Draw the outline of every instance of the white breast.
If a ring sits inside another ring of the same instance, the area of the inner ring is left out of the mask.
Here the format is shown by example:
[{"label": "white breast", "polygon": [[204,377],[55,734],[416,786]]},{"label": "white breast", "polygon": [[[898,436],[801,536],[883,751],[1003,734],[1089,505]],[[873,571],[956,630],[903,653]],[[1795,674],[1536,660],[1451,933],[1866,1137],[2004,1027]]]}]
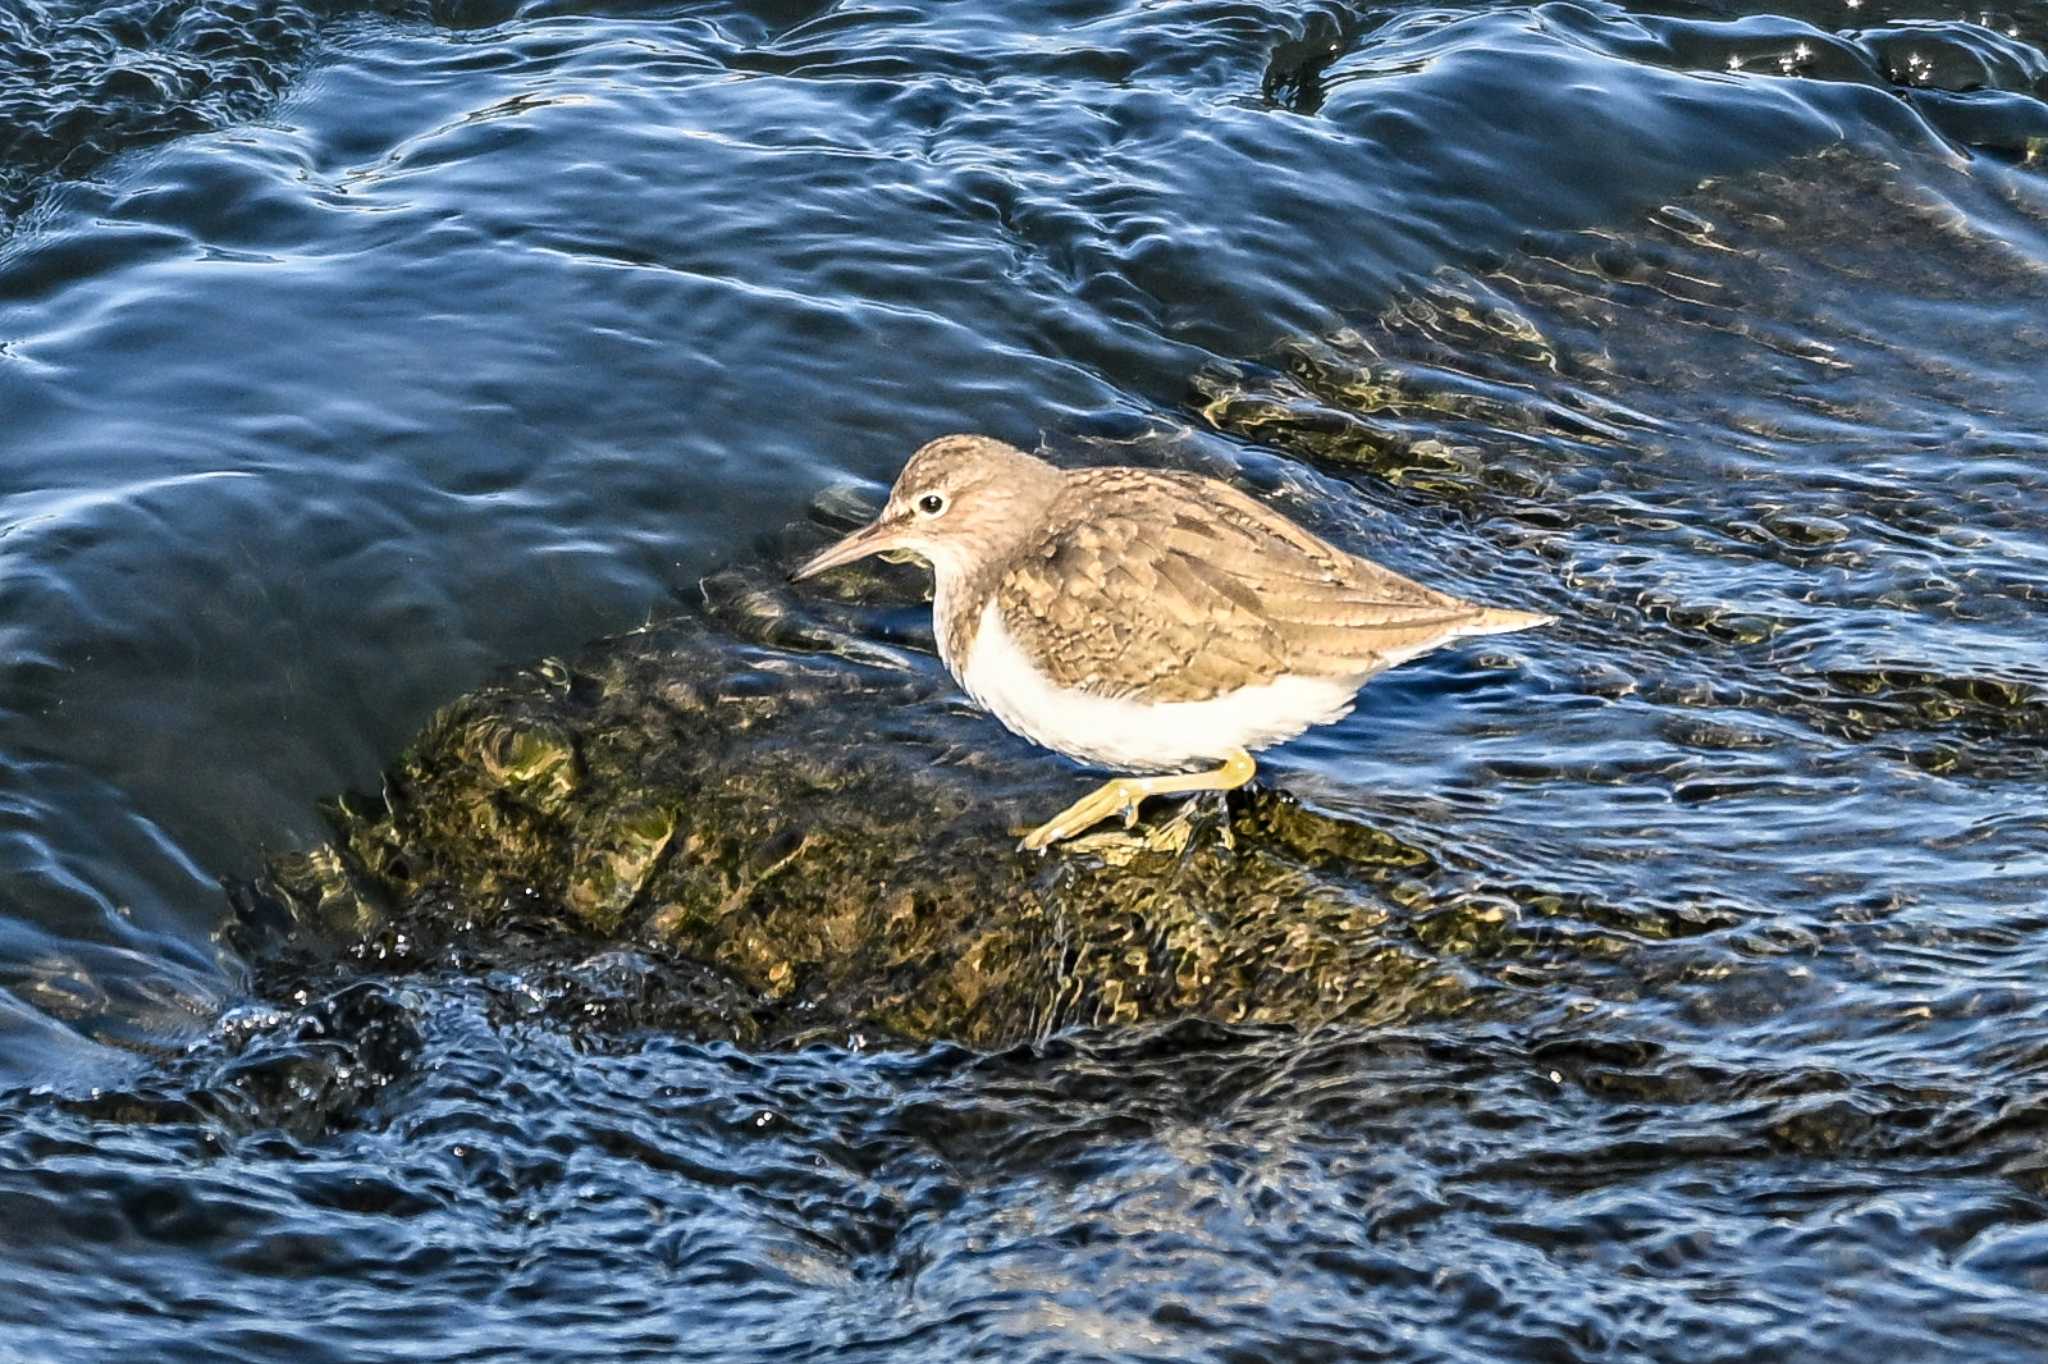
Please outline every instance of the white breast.
[{"label": "white breast", "polygon": [[1100,696],[1056,685],[1016,646],[992,600],[984,609],[967,658],[945,660],[964,690],[1013,732],[1089,764],[1117,771],[1148,772],[1187,770],[1221,758],[1237,747],[1255,751],[1298,735],[1311,726],[1335,721],[1350,712],[1362,677],[1354,680],[1285,676],[1206,700],[1152,703]]}]

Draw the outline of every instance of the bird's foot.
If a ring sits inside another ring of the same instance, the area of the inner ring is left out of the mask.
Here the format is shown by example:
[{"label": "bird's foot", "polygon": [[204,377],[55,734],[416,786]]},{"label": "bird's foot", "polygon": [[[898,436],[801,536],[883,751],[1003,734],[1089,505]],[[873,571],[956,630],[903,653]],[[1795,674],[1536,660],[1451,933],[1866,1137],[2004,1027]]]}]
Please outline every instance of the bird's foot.
[{"label": "bird's foot", "polygon": [[[1256,766],[1250,755],[1241,749],[1233,751],[1219,767],[1210,771],[1141,778],[1119,778],[1111,780],[1042,825],[1026,834],[1018,846],[1023,851],[1043,851],[1053,843],[1070,838],[1121,812],[1127,830],[1135,824],[1139,804],[1150,795],[1183,792],[1229,791],[1250,781]],[[1224,831],[1225,845],[1235,847],[1228,830],[1227,810]],[[1180,847],[1187,846],[1183,835]]]},{"label": "bird's foot", "polygon": [[1048,821],[1026,834],[1019,844],[1021,851],[1043,851],[1052,844],[1072,837],[1117,814],[1122,813],[1127,830],[1135,823],[1138,805],[1147,794],[1135,779],[1119,778],[1107,782]]},{"label": "bird's foot", "polygon": [[1145,827],[1106,828],[1074,835],[1067,846],[1098,857],[1111,867],[1127,867],[1142,858],[1165,856],[1183,858],[1195,852],[1213,831],[1216,841],[1227,851],[1235,851],[1236,841],[1230,823],[1227,801],[1220,792],[1214,803],[1198,798],[1188,802],[1170,819]]}]

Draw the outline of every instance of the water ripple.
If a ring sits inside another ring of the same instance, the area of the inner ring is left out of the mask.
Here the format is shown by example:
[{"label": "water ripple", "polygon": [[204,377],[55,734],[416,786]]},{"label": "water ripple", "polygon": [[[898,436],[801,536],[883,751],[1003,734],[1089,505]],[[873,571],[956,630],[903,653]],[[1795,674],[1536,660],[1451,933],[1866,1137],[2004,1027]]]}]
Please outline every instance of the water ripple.
[{"label": "water ripple", "polygon": [[[2044,593],[2048,67],[2039,15],[1899,0],[1427,7],[1072,0],[1037,7],[757,0],[685,5],[34,0],[0,7],[0,857],[1,1209],[34,1232],[0,1256],[3,1349],[26,1357],[855,1359],[2020,1358],[2040,1353],[2047,1050]],[[1373,684],[1355,716],[1275,755],[1253,821],[1309,810],[1350,840],[1295,853],[1350,948],[1382,954],[1388,985],[1335,1028],[1080,1028],[1006,1050],[898,1046],[827,1019],[764,1053],[723,1042],[760,1003],[734,975],[647,942],[582,938],[546,907],[328,946],[289,936],[233,878],[327,838],[320,799],[368,790],[436,708],[499,668],[560,656],[693,602],[728,629],[733,697],[762,705],[810,663],[889,679],[828,723],[971,784],[1070,780],[943,688],[914,578],[878,578],[866,602],[791,595],[778,570],[870,501],[918,441],[954,428],[1229,476],[1332,536],[1446,587],[1557,613],[1553,630],[1418,662]]]}]

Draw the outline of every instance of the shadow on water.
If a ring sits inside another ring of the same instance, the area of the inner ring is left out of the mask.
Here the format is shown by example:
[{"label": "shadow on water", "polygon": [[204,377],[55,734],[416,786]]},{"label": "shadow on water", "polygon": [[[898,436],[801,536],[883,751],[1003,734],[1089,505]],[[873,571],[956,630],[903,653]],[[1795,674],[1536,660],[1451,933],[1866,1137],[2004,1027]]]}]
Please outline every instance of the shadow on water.
[{"label": "shadow on water", "polygon": [[[1432,10],[1201,3],[972,7],[165,4],[17,6],[0,15],[1,401],[6,401],[0,703],[0,995],[13,1088],[0,1102],[6,1348],[187,1358],[1248,1359],[2029,1358],[2048,1341],[2048,813],[2047,199],[2039,16],[1876,4]],[[1227,476],[1344,543],[1454,592],[1558,614],[1555,627],[1421,660],[1373,683],[1352,718],[1274,754],[1262,788],[1194,819],[1186,846],[1112,836],[1031,860],[1009,838],[1088,781],[967,708],[934,661],[918,571],[876,567],[794,591],[780,571],[858,514],[919,438],[958,427],[1047,440],[1061,459],[1169,464]]]}]

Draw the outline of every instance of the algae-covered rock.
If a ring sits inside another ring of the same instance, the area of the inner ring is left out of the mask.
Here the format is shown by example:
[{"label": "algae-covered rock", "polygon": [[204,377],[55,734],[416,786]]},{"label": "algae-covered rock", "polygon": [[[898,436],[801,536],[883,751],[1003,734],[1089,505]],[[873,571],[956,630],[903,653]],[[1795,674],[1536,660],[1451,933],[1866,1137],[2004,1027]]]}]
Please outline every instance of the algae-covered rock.
[{"label": "algae-covered rock", "polygon": [[[1017,853],[1014,834],[1075,800],[1093,780],[971,710],[931,656],[922,574],[863,561],[795,596],[767,569],[714,579],[705,610],[509,677],[447,707],[396,766],[380,794],[333,803],[334,845],[276,861],[244,907],[270,906],[383,964],[406,960],[506,976],[506,997],[647,1026],[771,1041],[876,1034],[997,1044],[1067,1026],[1193,1017],[1291,1026],[1588,1011],[1656,992],[1699,1018],[1752,1007],[1728,981],[1783,956],[1778,918],[1828,888],[1827,951],[1913,893],[1848,863],[1924,824],[1931,861],[1981,834],[1958,782],[2039,787],[2048,701],[2024,532],[2038,497],[2039,372],[2048,337],[2009,318],[2048,297],[2048,275],[1976,214],[2044,220],[1992,179],[1953,178],[1936,190],[1849,148],[1699,187],[1634,224],[1533,233],[1511,257],[1413,282],[1378,316],[1194,376],[1187,413],[1230,441],[1281,451],[1297,512],[1342,509],[1366,552],[1482,600],[1519,575],[1559,617],[1531,674],[1558,704],[1517,712],[1512,725],[1545,726],[1543,747],[1475,754],[1461,792],[1389,833],[1258,787],[1175,828],[1171,801],[1153,802],[1136,836],[1091,836],[1042,858]],[[1769,968],[1747,998],[1778,1001],[1818,989],[1806,964]],[[1806,827],[1807,806],[1829,810],[1825,855],[1778,831]],[[859,519],[842,491],[819,505],[823,520]],[[1498,797],[1513,819],[1461,818]]]},{"label": "algae-covered rock", "polygon": [[[713,585],[716,609],[596,645],[582,657],[519,672],[448,705],[389,773],[382,794],[333,802],[334,845],[275,861],[258,889],[302,926],[361,944],[382,936],[416,945],[468,925],[486,968],[494,935],[516,922],[529,949],[536,915],[563,939],[607,940],[710,970],[724,996],[685,1013],[690,1027],[756,1040],[853,1033],[998,1045],[1075,1024],[1114,1024],[1177,1017],[1294,1025],[1461,1008],[1473,983],[1409,931],[1408,916],[1435,864],[1428,852],[1263,789],[1240,794],[1226,818],[1217,806],[1154,802],[1139,830],[1086,838],[1046,856],[1017,852],[1016,831],[1065,804],[1094,780],[971,712],[931,657],[866,644],[830,626],[831,602],[808,608],[767,578],[735,574]],[[1475,907],[1471,931],[1438,926],[1438,936],[1469,946],[1501,912],[1494,900]]]}]

